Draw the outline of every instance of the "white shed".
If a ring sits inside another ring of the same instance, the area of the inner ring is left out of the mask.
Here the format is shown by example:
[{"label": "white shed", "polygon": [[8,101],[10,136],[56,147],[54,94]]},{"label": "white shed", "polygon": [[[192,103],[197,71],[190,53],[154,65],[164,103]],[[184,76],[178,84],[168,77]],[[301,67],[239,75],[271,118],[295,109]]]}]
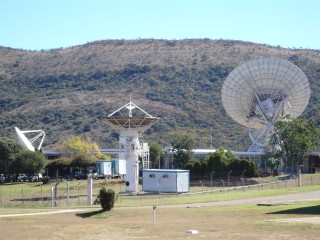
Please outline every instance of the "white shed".
[{"label": "white shed", "polygon": [[153,192],[178,193],[189,192],[190,172],[189,170],[169,169],[146,169],[142,171],[142,191],[149,192]]}]

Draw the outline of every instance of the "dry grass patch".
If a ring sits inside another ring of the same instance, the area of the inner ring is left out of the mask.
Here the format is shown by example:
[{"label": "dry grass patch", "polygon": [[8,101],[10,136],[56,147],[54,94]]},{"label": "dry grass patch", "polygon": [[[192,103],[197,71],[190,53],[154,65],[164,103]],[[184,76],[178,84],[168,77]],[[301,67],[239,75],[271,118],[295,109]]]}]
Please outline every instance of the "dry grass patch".
[{"label": "dry grass patch", "polygon": [[[183,239],[223,239],[227,240],[244,239],[318,239],[320,225],[300,224],[291,224],[270,222],[271,220],[282,219],[288,217],[292,218],[297,215],[283,214],[276,214],[280,211],[290,210],[306,207],[317,207],[316,203],[299,203],[291,205],[267,207],[265,206],[247,205],[224,207],[174,208],[169,208],[159,206],[156,210],[156,217],[155,226],[153,226],[153,211],[152,207],[144,207],[116,208],[109,212],[102,212],[99,208],[91,209],[84,213],[63,213],[59,214],[9,218],[4,218],[0,219],[0,237],[5,236],[6,239],[80,239]],[[197,235],[190,235],[185,232],[191,229],[200,231]],[[308,216],[300,213],[297,217]]]}]

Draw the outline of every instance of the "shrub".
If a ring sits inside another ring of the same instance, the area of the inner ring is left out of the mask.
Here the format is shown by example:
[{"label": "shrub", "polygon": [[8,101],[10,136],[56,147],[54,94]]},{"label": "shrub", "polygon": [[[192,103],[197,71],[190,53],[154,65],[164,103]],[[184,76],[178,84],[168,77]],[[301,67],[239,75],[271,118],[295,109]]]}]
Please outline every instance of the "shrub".
[{"label": "shrub", "polygon": [[48,176],[44,176],[42,179],[43,184],[47,184],[51,182],[51,180]]},{"label": "shrub", "polygon": [[194,161],[191,161],[187,163],[185,169],[190,171],[192,174],[194,171]]},{"label": "shrub", "polygon": [[103,210],[105,211],[109,211],[114,207],[114,203],[117,198],[115,195],[115,191],[109,188],[107,190],[105,186],[102,186],[95,202],[96,204],[100,204]]}]

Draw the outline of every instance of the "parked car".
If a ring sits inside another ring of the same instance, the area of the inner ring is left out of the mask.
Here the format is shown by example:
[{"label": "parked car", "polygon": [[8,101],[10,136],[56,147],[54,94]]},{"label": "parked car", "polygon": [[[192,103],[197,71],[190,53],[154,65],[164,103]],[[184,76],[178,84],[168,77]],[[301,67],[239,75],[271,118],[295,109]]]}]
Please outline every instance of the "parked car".
[{"label": "parked car", "polygon": [[33,182],[38,181],[42,181],[42,177],[43,178],[41,173],[33,173],[35,174],[31,174],[29,177],[29,181]]},{"label": "parked car", "polygon": [[29,180],[28,176],[25,174],[18,174],[17,179],[17,181],[22,182],[20,181],[25,181]]},{"label": "parked car", "polygon": [[97,179],[99,179],[99,175],[95,172],[94,173],[90,173],[89,172],[88,177],[96,180]]},{"label": "parked car", "polygon": [[7,174],[6,177],[6,182],[16,182],[17,180],[17,175],[15,174]]},{"label": "parked car", "polygon": [[81,180],[86,180],[88,178],[87,174],[82,173],[78,172],[76,172],[74,176],[74,179]]},{"label": "parked car", "polygon": [[65,175],[64,179],[65,178],[68,182],[69,181],[73,180],[73,176],[71,175]]},{"label": "parked car", "polygon": [[4,183],[6,180],[6,178],[4,174],[0,174],[0,183]]}]

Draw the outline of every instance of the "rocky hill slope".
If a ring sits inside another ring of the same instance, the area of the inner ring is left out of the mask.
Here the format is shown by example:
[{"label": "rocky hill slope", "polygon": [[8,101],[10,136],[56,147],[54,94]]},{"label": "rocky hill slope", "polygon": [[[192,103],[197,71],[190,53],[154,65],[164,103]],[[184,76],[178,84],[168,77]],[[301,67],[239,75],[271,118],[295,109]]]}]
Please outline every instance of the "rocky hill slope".
[{"label": "rocky hill slope", "polygon": [[313,117],[320,123],[319,109],[320,85],[320,50],[288,49],[239,41],[199,39],[183,40],[164,40],[144,39],[142,40],[113,40],[99,41],[63,49],[55,49],[43,51],[30,51],[0,47],[0,136],[14,137],[14,126],[24,129],[44,129],[47,135],[44,145],[45,150],[61,150],[64,142],[71,135],[79,135],[96,142],[103,148],[116,147],[118,134],[107,126],[105,119],[107,115],[128,102],[131,94],[132,101],[152,115],[161,119],[144,134],[146,141],[156,141],[164,146],[169,144],[168,133],[175,131],[187,131],[195,136],[197,147],[208,148],[211,144],[216,148],[221,146],[237,150],[245,150],[248,146],[247,130],[230,119],[223,109],[220,98],[221,87],[224,80],[230,71],[245,61],[263,56],[273,56],[288,60],[302,69],[309,79],[312,92],[310,102],[302,117],[307,118]]}]

